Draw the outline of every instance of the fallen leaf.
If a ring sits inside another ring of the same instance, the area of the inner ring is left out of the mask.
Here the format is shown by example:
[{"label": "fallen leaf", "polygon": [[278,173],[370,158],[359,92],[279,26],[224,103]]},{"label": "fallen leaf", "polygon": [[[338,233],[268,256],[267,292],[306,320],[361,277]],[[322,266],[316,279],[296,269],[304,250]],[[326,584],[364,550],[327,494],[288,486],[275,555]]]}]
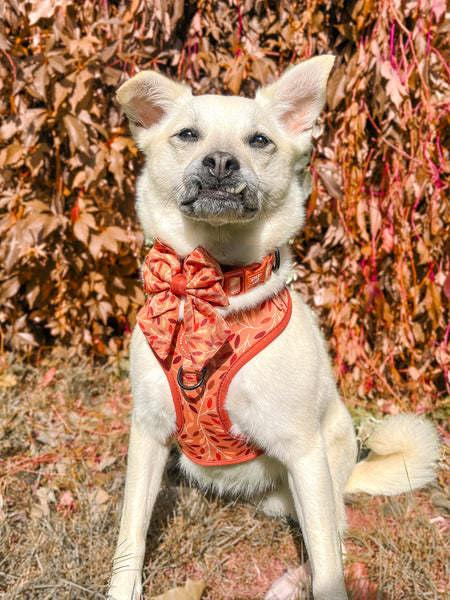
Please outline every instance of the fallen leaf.
[{"label": "fallen leaf", "polygon": [[376,585],[368,579],[368,574],[366,565],[361,562],[355,562],[345,570],[345,577],[348,589],[350,593],[352,600],[376,600],[378,597],[378,589]]},{"label": "fallen leaf", "polygon": [[0,376],[0,388],[9,388],[13,387],[17,385],[18,381],[17,377],[15,375],[6,373]]},{"label": "fallen leaf", "polygon": [[310,584],[311,580],[311,568],[308,560],[306,563],[294,569],[288,571],[273,584],[265,596],[264,600],[275,600],[292,598],[296,598],[300,599],[309,597]]},{"label": "fallen leaf", "polygon": [[104,504],[110,499],[110,495],[105,491],[99,488],[93,491],[89,494],[89,499],[91,503],[95,505],[100,506]]},{"label": "fallen leaf", "polygon": [[51,367],[45,374],[43,379],[40,385],[43,386],[47,386],[52,382],[54,378],[56,373],[56,369],[55,367]]},{"label": "fallen leaf", "polygon": [[71,491],[66,489],[62,494],[57,508],[58,512],[62,512],[64,518],[73,510],[77,508],[78,504],[74,499]]}]

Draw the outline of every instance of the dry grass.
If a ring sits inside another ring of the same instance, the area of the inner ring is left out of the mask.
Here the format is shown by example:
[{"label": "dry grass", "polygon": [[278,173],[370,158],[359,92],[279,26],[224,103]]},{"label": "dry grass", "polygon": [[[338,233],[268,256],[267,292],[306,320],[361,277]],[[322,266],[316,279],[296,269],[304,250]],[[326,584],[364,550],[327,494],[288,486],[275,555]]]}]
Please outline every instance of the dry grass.
[{"label": "dry grass", "polygon": [[[93,368],[86,364],[72,367],[64,363],[53,366],[43,361],[39,368],[13,363],[0,376],[0,436],[1,452],[0,483],[0,599],[5,600],[64,600],[104,598],[118,527],[125,470],[127,437],[131,400],[128,380],[120,372],[126,365]],[[165,473],[164,488],[159,496],[148,538],[144,575],[146,598],[185,582],[186,577],[207,580],[204,600],[261,600],[270,586],[286,569],[294,567],[302,554],[301,538],[285,521],[265,519],[253,506],[202,495],[179,480],[173,456]],[[349,507],[348,578],[364,575],[365,583],[349,583],[355,598],[368,600],[370,591],[381,588],[385,600],[444,598],[449,584],[448,555],[444,542],[450,531],[448,516],[449,497],[443,470],[437,483],[426,490],[394,499],[356,497]]]},{"label": "dry grass", "polygon": [[146,1],[38,0],[0,2],[0,240],[0,346],[23,351],[45,347],[64,348],[65,355],[116,356],[125,351],[136,314],[144,299],[137,273],[145,254],[144,238],[134,211],[136,177],[143,160],[128,132],[126,120],[115,98],[117,87],[135,73],[151,68],[193,86],[194,93],[242,94],[252,97],[258,85],[269,83],[291,64],[318,54],[333,53],[336,60],[328,88],[328,108],[323,115],[324,134],[317,140],[312,160],[313,190],[307,205],[307,224],[293,244],[298,260],[296,285],[313,306],[327,333],[339,386],[348,403],[390,413],[400,406],[429,415],[447,401],[450,393],[450,314],[446,295],[450,298],[450,120],[449,17],[443,0],[374,0],[368,1],[292,0],[183,0]]}]

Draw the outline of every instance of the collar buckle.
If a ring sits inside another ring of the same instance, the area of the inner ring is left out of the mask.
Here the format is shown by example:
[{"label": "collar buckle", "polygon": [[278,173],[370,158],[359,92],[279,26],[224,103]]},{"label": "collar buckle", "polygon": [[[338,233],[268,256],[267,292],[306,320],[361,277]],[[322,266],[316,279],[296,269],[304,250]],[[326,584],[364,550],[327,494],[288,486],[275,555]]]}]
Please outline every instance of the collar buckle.
[{"label": "collar buckle", "polygon": [[279,269],[280,261],[279,251],[277,248],[276,251],[265,257],[261,263],[255,263],[247,267],[244,267],[230,271],[224,273],[224,280],[223,287],[227,296],[236,296],[247,292],[261,284],[265,283],[270,278],[272,271]]}]

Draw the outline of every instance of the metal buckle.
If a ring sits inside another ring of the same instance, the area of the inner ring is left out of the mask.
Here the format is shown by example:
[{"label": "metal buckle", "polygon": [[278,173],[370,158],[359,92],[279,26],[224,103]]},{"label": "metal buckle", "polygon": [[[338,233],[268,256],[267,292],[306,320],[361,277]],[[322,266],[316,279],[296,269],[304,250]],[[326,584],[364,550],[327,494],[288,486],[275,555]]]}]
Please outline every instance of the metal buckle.
[{"label": "metal buckle", "polygon": [[182,366],[181,366],[178,371],[177,378],[177,382],[180,387],[184,390],[192,390],[196,389],[201,386],[204,382],[206,374],[206,367],[202,367],[202,374],[201,378],[199,382],[193,386],[185,386],[182,382],[183,370]]},{"label": "metal buckle", "polygon": [[275,271],[277,271],[279,268],[281,263],[280,252],[278,248],[276,248],[274,252],[274,263],[272,267],[272,272]]},{"label": "metal buckle", "polygon": [[[225,273],[224,274],[224,290],[227,295],[232,296],[236,296],[241,294],[245,292],[245,270],[242,268]],[[237,287],[232,280],[239,279],[239,290],[237,290]]]},{"label": "metal buckle", "polygon": [[[278,247],[273,253],[265,257],[261,263],[256,263],[252,265],[224,273],[224,291],[229,296],[236,296],[249,291],[258,285],[266,282],[270,276],[271,272],[278,270],[280,266],[280,253]],[[239,288],[238,290],[237,279],[239,282]],[[267,269],[271,267],[269,272]]]}]

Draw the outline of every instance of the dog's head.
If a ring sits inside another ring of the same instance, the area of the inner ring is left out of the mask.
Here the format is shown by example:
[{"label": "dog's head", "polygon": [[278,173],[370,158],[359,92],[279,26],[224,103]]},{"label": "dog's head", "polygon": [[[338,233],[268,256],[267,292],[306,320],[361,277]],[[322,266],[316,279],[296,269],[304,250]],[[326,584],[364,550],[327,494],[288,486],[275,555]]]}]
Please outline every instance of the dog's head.
[{"label": "dog's head", "polygon": [[137,208],[144,230],[149,237],[160,237],[183,254],[199,243],[217,255],[217,238],[229,235],[235,243],[249,244],[252,236],[260,241],[258,252],[263,253],[284,242],[302,226],[304,213],[303,204],[309,192],[309,180],[306,176],[311,150],[312,130],[325,101],[326,83],[334,61],[333,56],[323,55],[292,67],[276,82],[259,90],[254,100],[214,95],[193,96],[189,87],[174,82],[155,72],[142,72],[125,83],[118,91],[118,98],[130,120],[131,129],[138,146],[147,156],[146,168],[139,181]]}]

